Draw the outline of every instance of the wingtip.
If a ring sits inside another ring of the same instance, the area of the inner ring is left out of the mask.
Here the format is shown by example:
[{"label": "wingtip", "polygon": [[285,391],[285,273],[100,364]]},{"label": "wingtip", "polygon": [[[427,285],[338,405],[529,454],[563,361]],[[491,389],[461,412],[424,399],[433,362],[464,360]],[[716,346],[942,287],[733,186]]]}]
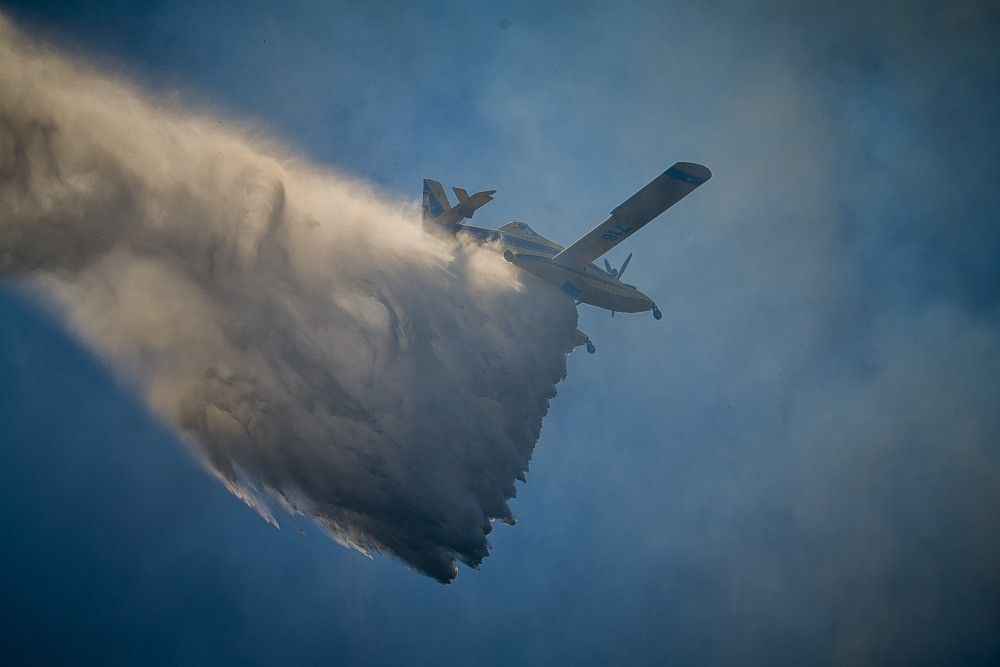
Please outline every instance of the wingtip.
[{"label": "wingtip", "polygon": [[711,171],[703,165],[689,162],[677,162],[664,173],[668,175],[690,183],[694,185],[700,185],[712,177]]},{"label": "wingtip", "polygon": [[706,180],[710,179],[712,175],[710,169],[703,165],[697,163],[683,162],[679,163],[685,170]]}]

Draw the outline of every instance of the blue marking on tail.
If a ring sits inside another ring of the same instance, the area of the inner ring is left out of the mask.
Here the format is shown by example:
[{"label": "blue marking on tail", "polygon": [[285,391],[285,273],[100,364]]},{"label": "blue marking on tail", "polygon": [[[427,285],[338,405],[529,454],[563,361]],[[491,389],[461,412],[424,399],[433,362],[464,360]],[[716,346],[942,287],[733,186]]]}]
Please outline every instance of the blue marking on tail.
[{"label": "blue marking on tail", "polygon": [[422,208],[424,215],[432,218],[436,218],[446,212],[442,204],[434,194],[429,186],[428,181],[424,181]]}]

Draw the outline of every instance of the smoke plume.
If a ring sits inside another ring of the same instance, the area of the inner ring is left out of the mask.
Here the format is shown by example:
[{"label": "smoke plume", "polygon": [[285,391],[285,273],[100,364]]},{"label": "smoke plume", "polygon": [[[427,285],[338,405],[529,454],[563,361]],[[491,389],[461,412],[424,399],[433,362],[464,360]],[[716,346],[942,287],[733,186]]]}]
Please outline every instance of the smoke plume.
[{"label": "smoke plume", "polygon": [[496,254],[431,237],[419,228],[415,204],[393,201],[367,185],[286,155],[278,146],[205,115],[187,113],[42,47],[0,18],[0,275],[30,286],[55,305],[54,311],[178,433],[229,489],[274,523],[274,509],[311,515],[340,541],[365,552],[384,551],[444,583],[456,575],[455,559],[476,567],[488,553],[487,536],[493,519],[514,522],[508,503],[525,472],[556,382],[563,377],[575,326],[575,308],[558,294],[532,289]]}]

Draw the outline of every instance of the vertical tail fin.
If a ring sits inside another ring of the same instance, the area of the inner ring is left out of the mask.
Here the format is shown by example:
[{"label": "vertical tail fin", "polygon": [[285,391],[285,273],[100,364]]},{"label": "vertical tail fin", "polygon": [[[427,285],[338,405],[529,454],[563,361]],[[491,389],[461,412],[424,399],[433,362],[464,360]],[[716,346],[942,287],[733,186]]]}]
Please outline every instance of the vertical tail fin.
[{"label": "vertical tail fin", "polygon": [[436,220],[452,209],[451,206],[441,184],[437,181],[429,179],[424,179],[423,184],[422,215],[422,219],[425,224]]},{"label": "vertical tail fin", "polygon": [[442,185],[437,181],[426,178],[423,182],[422,215],[422,221],[425,228],[430,229],[455,227],[463,218],[471,218],[475,211],[491,201],[496,191],[490,190],[476,193],[470,196],[464,188],[453,188],[458,198],[458,202],[455,207],[451,206]]}]

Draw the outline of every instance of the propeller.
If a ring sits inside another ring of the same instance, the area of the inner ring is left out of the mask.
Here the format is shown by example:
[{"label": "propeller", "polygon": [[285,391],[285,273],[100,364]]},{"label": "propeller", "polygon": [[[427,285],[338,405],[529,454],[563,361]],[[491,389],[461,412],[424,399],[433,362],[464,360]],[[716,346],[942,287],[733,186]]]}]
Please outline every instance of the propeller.
[{"label": "propeller", "polygon": [[604,262],[606,269],[612,276],[620,279],[624,273],[632,257],[632,253],[630,253],[619,269],[614,269],[605,257]]},{"label": "propeller", "polygon": [[630,253],[625,260],[620,268],[617,273],[617,278],[618,276],[619,280],[624,273],[632,257],[632,253]]}]

